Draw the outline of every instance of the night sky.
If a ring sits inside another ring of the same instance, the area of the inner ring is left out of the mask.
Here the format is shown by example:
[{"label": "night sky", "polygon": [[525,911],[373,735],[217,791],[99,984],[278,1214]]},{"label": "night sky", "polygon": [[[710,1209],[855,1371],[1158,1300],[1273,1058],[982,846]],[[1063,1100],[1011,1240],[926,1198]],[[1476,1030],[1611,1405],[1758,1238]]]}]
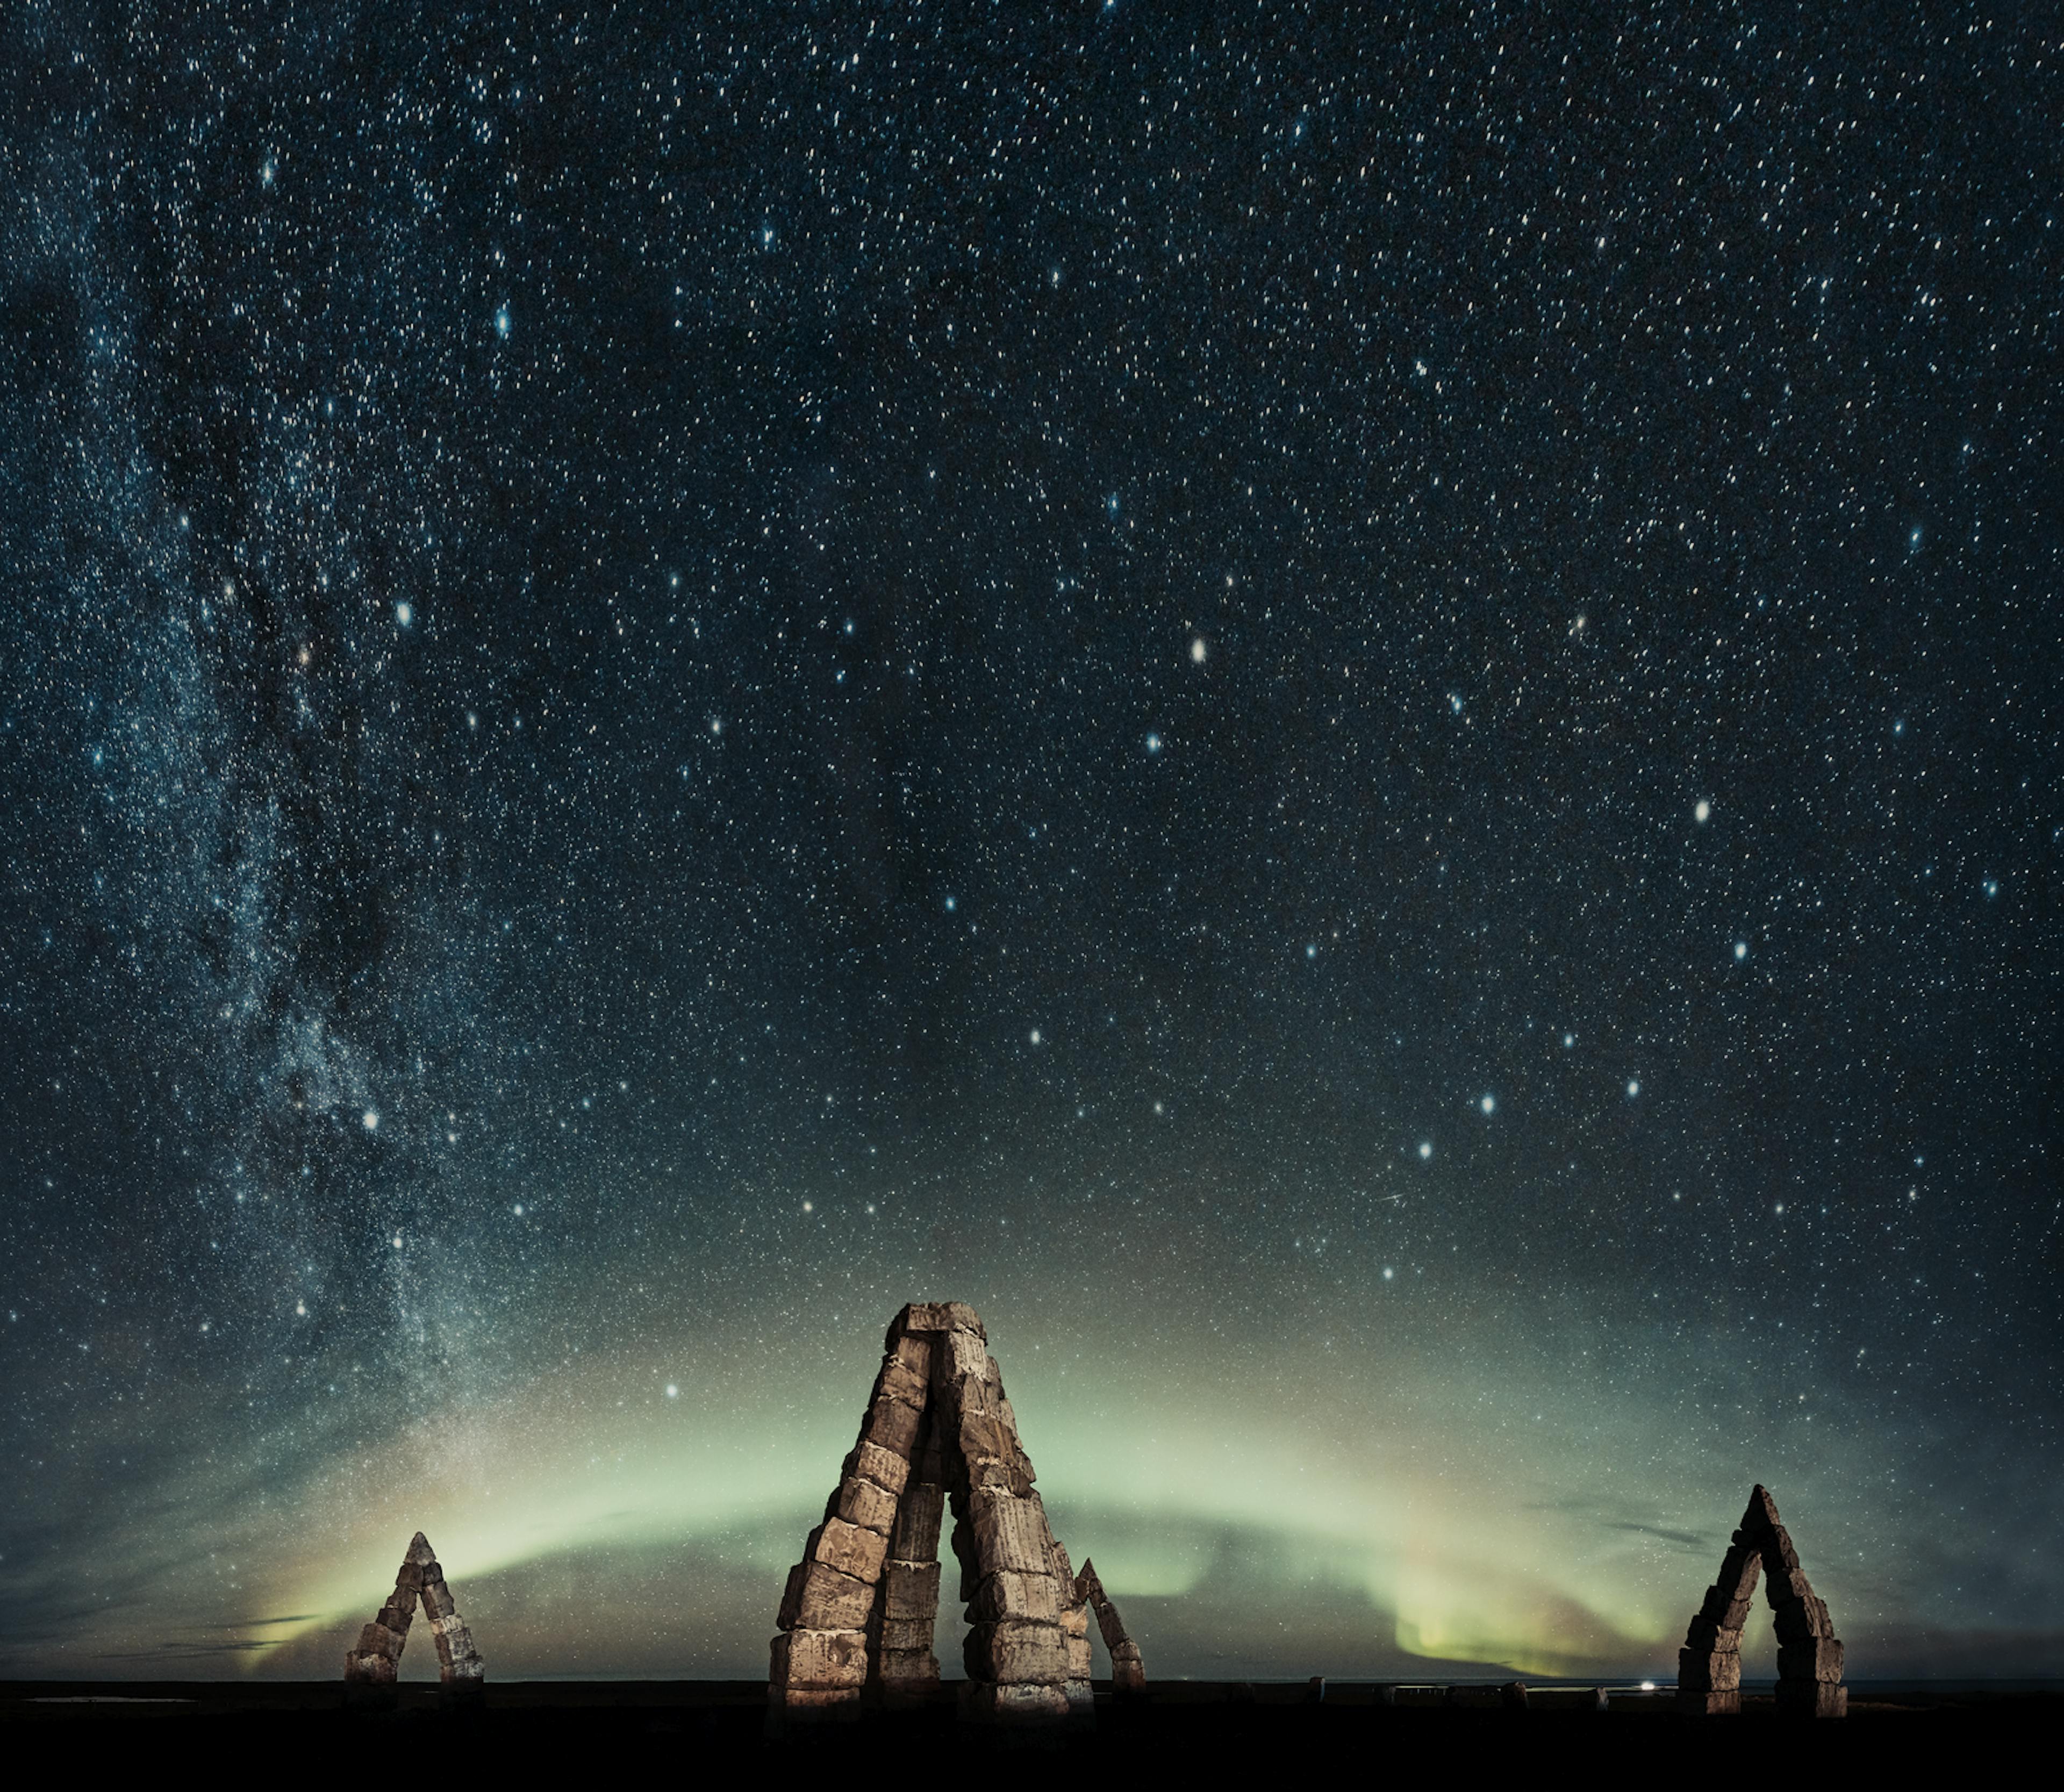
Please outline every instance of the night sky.
[{"label": "night sky", "polygon": [[781,1582],[853,1438],[889,1316],[909,1299],[964,1299],[984,1315],[1059,1535],[1121,1601],[1152,1675],[1665,1673],[1753,1480],[1771,1485],[1857,1677],[2064,1671],[2058,1092],[2064,48],[2019,9],[1498,6],[10,6],[0,44],[0,1673],[333,1677],[418,1527],[436,1544],[493,1677],[763,1673]]}]

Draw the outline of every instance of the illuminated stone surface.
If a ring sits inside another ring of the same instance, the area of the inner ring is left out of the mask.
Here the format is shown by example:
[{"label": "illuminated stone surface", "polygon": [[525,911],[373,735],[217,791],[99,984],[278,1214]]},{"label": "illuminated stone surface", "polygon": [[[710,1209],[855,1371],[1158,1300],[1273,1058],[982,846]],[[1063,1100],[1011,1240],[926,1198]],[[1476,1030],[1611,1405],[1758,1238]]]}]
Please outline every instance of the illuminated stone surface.
[{"label": "illuminated stone surface", "polygon": [[907,1306],[891,1324],[857,1443],[784,1590],[770,1658],[769,1712],[777,1721],[853,1717],[871,1696],[889,1706],[923,1701],[941,1684],[933,1643],[941,1573],[938,1545],[947,1516],[968,1620],[963,1714],[977,1722],[1045,1723],[1091,1714],[1087,1623],[1093,1608],[1113,1659],[1115,1684],[1126,1693],[1144,1687],[1139,1655],[1089,1564],[1078,1577],[1050,1527],[982,1323],[971,1307],[950,1302]]},{"label": "illuminated stone surface", "polygon": [[440,1660],[441,1680],[449,1690],[462,1693],[477,1691],[484,1682],[484,1662],[477,1651],[470,1630],[459,1615],[433,1551],[423,1533],[416,1532],[397,1575],[394,1591],[374,1620],[363,1628],[357,1647],[346,1655],[345,1676],[347,1686],[360,1688],[393,1687],[411,1623],[419,1603],[430,1626]]}]

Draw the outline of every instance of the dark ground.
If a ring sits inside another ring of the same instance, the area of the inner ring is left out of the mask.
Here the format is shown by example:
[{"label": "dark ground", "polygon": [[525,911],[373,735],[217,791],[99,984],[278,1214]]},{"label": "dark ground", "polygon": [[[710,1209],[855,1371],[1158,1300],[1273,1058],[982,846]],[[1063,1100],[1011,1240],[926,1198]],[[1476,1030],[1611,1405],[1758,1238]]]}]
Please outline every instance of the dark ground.
[{"label": "dark ground", "polygon": [[168,1772],[236,1761],[256,1773],[361,1774],[383,1760],[400,1770],[542,1770],[574,1761],[601,1767],[777,1775],[861,1755],[995,1754],[1005,1779],[1025,1769],[1119,1767],[1140,1775],[1257,1766],[1308,1775],[1438,1762],[1449,1769],[1557,1760],[1574,1766],[1666,1757],[1680,1762],[1713,1747],[1747,1750],[1739,1766],[1751,1771],[1779,1762],[1909,1766],[1941,1750],[2046,1742],[2064,1705],[2064,1689],[2013,1686],[1852,1689],[1848,1722],[1810,1724],[1780,1719],[1768,1697],[1751,1696],[1739,1719],[1693,1722],[1673,1712],[1670,1694],[1616,1690],[1602,1713],[1590,1688],[1534,1687],[1524,1713],[1506,1709],[1492,1687],[1401,1689],[1388,1705],[1377,1685],[1329,1683],[1320,1701],[1302,1684],[1167,1683],[1130,1707],[1100,1695],[1094,1729],[1038,1743],[1010,1743],[957,1725],[950,1694],[935,1708],[771,1742],[764,1734],[764,1685],[756,1681],[533,1682],[490,1685],[477,1709],[447,1709],[435,1685],[405,1685],[389,1712],[346,1712],[337,1683],[0,1683],[0,1750],[12,1766],[44,1758]]}]

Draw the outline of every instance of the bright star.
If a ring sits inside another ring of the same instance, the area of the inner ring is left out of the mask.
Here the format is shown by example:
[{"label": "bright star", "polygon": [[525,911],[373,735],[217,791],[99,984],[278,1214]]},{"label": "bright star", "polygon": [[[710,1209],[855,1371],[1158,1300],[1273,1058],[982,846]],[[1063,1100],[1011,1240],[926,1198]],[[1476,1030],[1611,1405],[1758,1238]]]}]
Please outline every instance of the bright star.
[{"label": "bright star", "polygon": [[1695,820],[1702,824],[1708,821],[1711,807],[1707,800],[1700,799],[1695,806]]},{"label": "bright star", "polygon": [[1433,1146],[1430,1142],[1422,1142],[1418,1147],[1418,1155],[1423,1160],[1429,1159],[1433,1153]]},{"label": "bright star", "polygon": [[368,1109],[362,1114],[362,1124],[368,1131],[377,1130],[381,1117],[374,1109]]},{"label": "bright star", "polygon": [[1207,651],[1207,645],[1202,636],[1193,638],[1189,654],[1193,662],[1201,664],[1206,660]]},{"label": "bright star", "polygon": [[1493,1094],[1486,1093],[1481,1099],[1480,1105],[1482,1112],[1487,1115],[1492,1113],[1495,1108],[1495,1101]]}]

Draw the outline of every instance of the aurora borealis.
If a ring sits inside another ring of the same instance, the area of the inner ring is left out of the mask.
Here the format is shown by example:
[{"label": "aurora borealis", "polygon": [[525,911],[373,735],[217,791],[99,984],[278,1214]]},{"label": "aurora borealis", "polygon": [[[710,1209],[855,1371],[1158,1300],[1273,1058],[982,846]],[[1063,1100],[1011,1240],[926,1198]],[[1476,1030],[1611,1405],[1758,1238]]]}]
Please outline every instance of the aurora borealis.
[{"label": "aurora borealis", "polygon": [[1052,8],[37,6],[0,23],[0,1662],[9,1676],[333,1675],[417,1528],[434,1541],[494,1677],[760,1673],[784,1573],[837,1475],[891,1315],[909,1299],[963,1299],[984,1315],[1059,1536],[1121,1599],[1153,1675],[1663,1674],[1752,1481],[1768,1484],[1848,1645],[1852,1678],[2060,1672],[2058,766],[2058,55],[2008,19],[1899,30],[1777,7],[1204,9],[1115,3]]}]

